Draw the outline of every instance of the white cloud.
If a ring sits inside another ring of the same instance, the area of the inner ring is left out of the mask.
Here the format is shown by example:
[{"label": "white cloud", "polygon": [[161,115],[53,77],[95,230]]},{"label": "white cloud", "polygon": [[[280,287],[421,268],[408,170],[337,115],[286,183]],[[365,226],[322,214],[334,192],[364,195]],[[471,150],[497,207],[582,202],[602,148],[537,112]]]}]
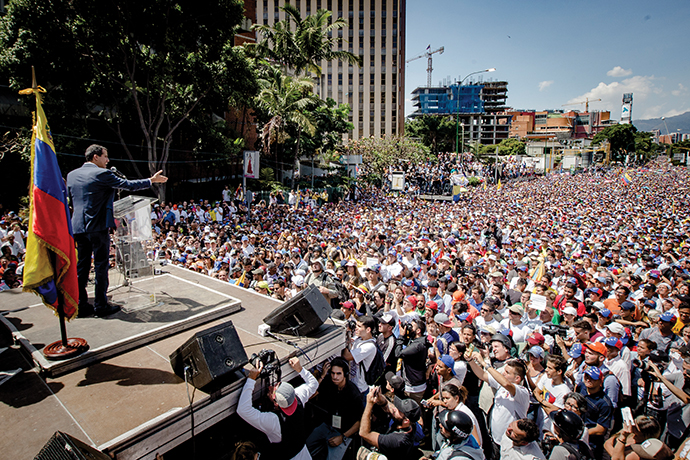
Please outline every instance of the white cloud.
[{"label": "white cloud", "polygon": [[543,81],[538,84],[539,90],[539,91],[543,91],[553,84],[554,82],[553,80],[549,80],[547,81]]},{"label": "white cloud", "polygon": [[675,116],[680,115],[688,111],[688,109],[682,109],[678,110],[674,109],[672,109],[662,114],[662,116],[667,117],[671,117]]},{"label": "white cloud", "polygon": [[628,70],[624,69],[620,66],[617,66],[607,72],[607,75],[613,77],[623,77],[628,76],[632,74],[632,70],[628,69]]},{"label": "white cloud", "polygon": [[671,92],[672,95],[675,96],[679,96],[687,94],[688,90],[683,84],[679,83],[678,86],[679,87],[678,89]]},{"label": "white cloud", "polygon": [[[638,119],[651,118],[657,116],[662,109],[662,106],[650,107],[644,102],[652,95],[660,96],[663,92],[662,88],[655,86],[654,82],[658,79],[653,76],[634,76],[618,82],[613,82],[609,84],[601,82],[594,88],[586,93],[571,99],[568,103],[575,103],[584,101],[589,98],[590,104],[590,110],[610,110],[612,114],[620,113],[620,108],[622,104],[622,95],[625,93],[633,93],[634,97],[633,106],[633,117]],[[592,102],[596,99],[601,99],[601,102],[598,101]],[[584,106],[580,110],[584,110]]]}]

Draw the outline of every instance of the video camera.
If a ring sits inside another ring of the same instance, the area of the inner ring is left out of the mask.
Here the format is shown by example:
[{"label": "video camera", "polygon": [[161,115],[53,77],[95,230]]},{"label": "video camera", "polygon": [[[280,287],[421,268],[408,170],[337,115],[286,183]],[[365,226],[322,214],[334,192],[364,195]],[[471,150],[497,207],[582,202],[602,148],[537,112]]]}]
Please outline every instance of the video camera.
[{"label": "video camera", "polygon": [[266,349],[261,349],[258,354],[256,353],[252,354],[248,361],[257,369],[263,363],[263,367],[259,375],[259,378],[263,378],[275,375],[279,381],[280,380],[281,372],[281,365],[274,350]]},{"label": "video camera", "polygon": [[549,325],[544,325],[542,328],[542,335],[560,336],[564,338],[567,337],[568,332],[569,328],[568,326],[564,326],[553,324]]}]

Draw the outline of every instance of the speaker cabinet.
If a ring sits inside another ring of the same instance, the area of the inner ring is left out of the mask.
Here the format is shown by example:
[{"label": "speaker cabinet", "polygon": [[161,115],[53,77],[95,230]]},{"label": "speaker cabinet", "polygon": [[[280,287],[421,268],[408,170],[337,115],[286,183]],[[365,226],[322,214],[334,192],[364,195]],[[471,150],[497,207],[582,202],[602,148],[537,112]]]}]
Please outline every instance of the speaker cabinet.
[{"label": "speaker cabinet", "polygon": [[271,327],[271,332],[299,336],[307,335],[319,328],[326,320],[330,316],[332,309],[329,303],[316,286],[310,286],[274,310],[262,320]]},{"label": "speaker cabinet", "polygon": [[99,451],[79,440],[63,432],[57,431],[34,458],[34,460],[112,460],[109,456]]},{"label": "speaker cabinet", "polygon": [[189,367],[186,379],[194,386],[198,388],[204,388],[242,367],[248,363],[248,358],[232,322],[228,322],[197,333],[170,355],[170,362],[175,374],[185,379],[185,368]]}]

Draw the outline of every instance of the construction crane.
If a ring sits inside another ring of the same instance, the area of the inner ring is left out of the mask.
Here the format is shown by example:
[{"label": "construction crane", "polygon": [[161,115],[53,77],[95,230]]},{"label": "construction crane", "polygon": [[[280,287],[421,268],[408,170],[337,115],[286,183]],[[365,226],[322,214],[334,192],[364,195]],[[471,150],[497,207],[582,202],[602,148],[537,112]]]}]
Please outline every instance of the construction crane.
[{"label": "construction crane", "polygon": [[432,62],[432,55],[436,53],[442,54],[444,51],[444,46],[432,51],[428,51],[428,50],[424,53],[418,56],[412,58],[406,61],[407,64],[413,61],[424,57],[428,57],[427,78],[427,87],[431,87],[432,75],[432,69],[433,71]]},{"label": "construction crane", "polygon": [[569,106],[576,105],[585,104],[585,112],[588,113],[589,113],[589,102],[601,101],[603,99],[597,98],[599,99],[595,99],[589,100],[589,98],[586,98],[586,101],[582,101],[574,103],[561,105],[564,106]]}]

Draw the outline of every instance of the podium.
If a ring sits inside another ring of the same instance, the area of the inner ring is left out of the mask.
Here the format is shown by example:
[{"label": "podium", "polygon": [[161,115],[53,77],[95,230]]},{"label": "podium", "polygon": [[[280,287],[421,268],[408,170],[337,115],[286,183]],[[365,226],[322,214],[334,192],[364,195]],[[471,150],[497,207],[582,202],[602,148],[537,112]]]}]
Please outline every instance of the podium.
[{"label": "podium", "polygon": [[139,305],[135,309],[128,305],[122,308],[126,311],[142,308],[156,303],[155,294],[133,286],[130,279],[142,276],[156,275],[153,268],[154,256],[151,248],[153,240],[151,218],[151,204],[158,200],[150,197],[131,195],[113,202],[113,214],[116,226],[115,234],[116,264],[123,277],[122,283],[108,291],[114,291],[126,287],[130,293],[136,291],[140,294],[148,294],[151,302],[144,305]]}]

